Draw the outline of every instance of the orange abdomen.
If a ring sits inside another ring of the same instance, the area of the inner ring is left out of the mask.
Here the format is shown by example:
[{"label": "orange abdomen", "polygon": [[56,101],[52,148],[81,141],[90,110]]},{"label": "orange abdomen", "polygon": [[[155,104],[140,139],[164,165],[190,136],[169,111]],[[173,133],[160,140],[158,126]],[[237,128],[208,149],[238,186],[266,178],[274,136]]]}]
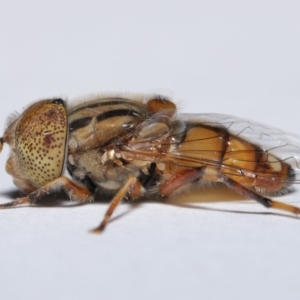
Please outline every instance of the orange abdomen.
[{"label": "orange abdomen", "polygon": [[[199,124],[189,124],[189,127],[184,138],[178,146],[175,152],[181,157],[187,158],[184,163],[185,167],[196,168],[205,167],[205,171],[202,179],[212,181],[220,181],[220,174],[233,180],[248,188],[251,188],[263,194],[274,194],[279,193],[294,180],[294,175],[291,167],[280,159],[255,145],[239,137],[231,135],[225,128],[217,127],[212,127]],[[171,166],[169,171],[174,172],[184,168]]]}]

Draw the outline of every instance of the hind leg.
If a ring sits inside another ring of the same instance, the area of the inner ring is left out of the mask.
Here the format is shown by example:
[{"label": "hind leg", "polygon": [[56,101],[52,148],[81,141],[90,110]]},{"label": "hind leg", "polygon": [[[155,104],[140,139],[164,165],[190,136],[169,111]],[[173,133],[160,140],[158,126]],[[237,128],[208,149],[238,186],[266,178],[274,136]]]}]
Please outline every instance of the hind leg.
[{"label": "hind leg", "polygon": [[230,188],[237,192],[238,193],[247,197],[255,200],[264,206],[268,208],[272,208],[284,211],[298,215],[300,214],[300,208],[281,202],[272,200],[272,199],[265,197],[251,190],[250,190],[239,183],[223,175],[220,175],[220,179]]}]

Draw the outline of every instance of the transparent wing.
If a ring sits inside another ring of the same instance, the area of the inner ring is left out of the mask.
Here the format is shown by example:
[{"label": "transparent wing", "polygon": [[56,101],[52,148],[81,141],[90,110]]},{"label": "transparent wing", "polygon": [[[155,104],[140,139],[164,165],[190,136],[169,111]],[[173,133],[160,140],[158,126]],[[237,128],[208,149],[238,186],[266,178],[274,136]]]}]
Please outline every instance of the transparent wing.
[{"label": "transparent wing", "polygon": [[[231,139],[240,138],[258,147],[255,152],[260,152],[274,155],[278,161],[287,163],[291,166],[295,173],[295,178],[292,178],[290,183],[300,183],[300,138],[294,134],[283,131],[274,127],[239,118],[232,116],[220,114],[178,114],[175,119],[183,122],[183,124],[197,124],[221,129],[219,135],[220,139],[223,132],[227,132],[231,135]],[[221,164],[216,158],[215,151],[211,149],[211,158],[205,159],[196,157],[192,155],[192,151],[179,154],[174,150],[170,149],[165,152],[156,153],[150,150],[153,143],[160,139],[162,134],[166,141],[169,133],[161,126],[162,129],[156,131],[154,135],[150,134],[143,139],[139,140],[134,144],[126,147],[126,151],[130,154],[132,159],[151,160],[184,166],[190,166],[192,162],[199,163],[199,166],[205,164],[212,166]],[[137,129],[140,130],[152,123],[159,122],[161,116],[153,116],[153,119],[148,120]],[[182,130],[177,131],[176,135],[181,136],[187,132],[188,128],[182,125]],[[175,139],[174,144],[183,144]],[[163,150],[165,145],[163,141],[160,146]],[[232,156],[239,153],[237,150]],[[266,174],[260,174],[260,176],[266,176]],[[279,178],[273,178],[277,180],[282,180]],[[230,168],[235,168],[231,164]],[[213,136],[214,139],[219,136]],[[200,149],[195,151],[202,151]]]},{"label": "transparent wing", "polygon": [[293,133],[287,132],[275,127],[252,121],[227,115],[211,113],[212,114],[184,114],[180,115],[181,119],[189,122],[194,121],[198,123],[205,124],[214,127],[219,127],[221,126],[228,131],[232,135],[244,139],[261,148],[262,150],[273,154],[281,160],[291,165],[294,169],[300,173],[300,137]]}]

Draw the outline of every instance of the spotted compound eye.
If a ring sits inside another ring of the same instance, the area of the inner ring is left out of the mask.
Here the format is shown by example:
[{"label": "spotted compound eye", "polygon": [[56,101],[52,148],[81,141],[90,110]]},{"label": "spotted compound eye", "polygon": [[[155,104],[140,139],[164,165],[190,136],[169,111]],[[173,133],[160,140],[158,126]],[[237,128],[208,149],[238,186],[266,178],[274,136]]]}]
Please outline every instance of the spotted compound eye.
[{"label": "spotted compound eye", "polygon": [[15,145],[20,166],[25,174],[31,181],[34,186],[39,187],[44,185],[60,177],[63,170],[68,126],[66,109],[63,100],[59,99],[41,101],[28,108],[22,115],[17,125],[15,135]]}]

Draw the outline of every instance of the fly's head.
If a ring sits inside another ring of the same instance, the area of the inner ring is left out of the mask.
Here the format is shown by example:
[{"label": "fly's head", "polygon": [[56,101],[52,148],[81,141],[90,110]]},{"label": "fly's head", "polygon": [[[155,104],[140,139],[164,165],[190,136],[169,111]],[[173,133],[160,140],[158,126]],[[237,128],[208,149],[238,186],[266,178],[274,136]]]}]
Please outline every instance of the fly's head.
[{"label": "fly's head", "polygon": [[26,194],[60,177],[64,168],[64,161],[68,129],[68,124],[66,107],[64,101],[60,99],[52,99],[50,100],[43,100],[35,103],[28,108],[16,119],[10,123],[3,136],[0,140],[0,152],[2,149],[3,143],[7,143],[10,147],[11,153],[6,165],[6,171],[11,175],[16,186]]}]

